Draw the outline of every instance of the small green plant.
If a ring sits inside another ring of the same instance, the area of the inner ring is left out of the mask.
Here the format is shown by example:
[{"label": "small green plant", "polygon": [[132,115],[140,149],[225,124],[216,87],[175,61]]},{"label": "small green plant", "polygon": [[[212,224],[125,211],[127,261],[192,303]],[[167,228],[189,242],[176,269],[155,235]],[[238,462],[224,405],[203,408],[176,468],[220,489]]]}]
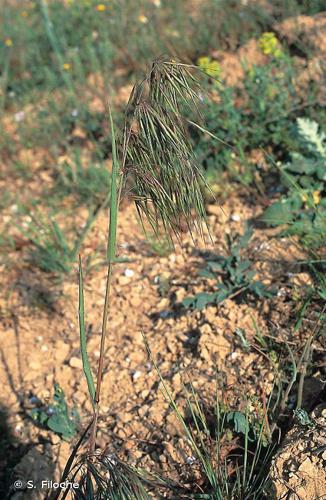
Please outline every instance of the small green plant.
[{"label": "small green plant", "polygon": [[[159,376],[162,386],[162,391],[169,403],[171,408],[182,427],[189,446],[193,455],[192,462],[200,470],[204,480],[201,487],[197,489],[196,485],[191,485],[189,489],[185,489],[184,494],[191,492],[191,498],[205,498],[215,500],[251,499],[258,500],[269,498],[269,483],[268,476],[264,471],[270,463],[275,446],[271,441],[271,436],[267,412],[270,402],[264,410],[262,405],[256,405],[256,410],[250,409],[248,404],[245,411],[231,411],[220,404],[217,396],[212,409],[208,412],[208,408],[201,400],[191,383],[182,384],[186,402],[185,408],[181,409],[178,405],[153,358],[152,360]],[[227,447],[229,453],[225,453],[224,447],[230,439],[233,443]],[[150,355],[149,345],[146,345]]]},{"label": "small green plant", "polygon": [[252,262],[242,258],[241,251],[246,248],[252,235],[252,228],[248,226],[243,236],[232,239],[228,234],[226,237],[226,244],[228,253],[228,257],[220,256],[213,260],[208,261],[206,269],[200,272],[200,276],[210,279],[216,279],[216,273],[222,274],[222,283],[217,283],[215,292],[201,292],[192,297],[185,298],[181,304],[186,308],[202,310],[209,305],[214,304],[218,304],[231,297],[239,296],[243,297],[248,294],[252,294],[258,298],[270,297],[274,294],[261,282],[253,279],[255,274],[255,270],[250,270]]},{"label": "small green plant", "polygon": [[78,201],[86,204],[92,206],[99,204],[103,204],[106,200],[108,203],[108,187],[110,184],[110,174],[108,170],[105,166],[100,164],[92,166],[84,167],[81,161],[80,156],[77,152],[75,159],[75,163],[66,162],[58,168],[58,175],[54,189],[54,193],[62,196],[72,194],[76,195]]},{"label": "small green plant", "polygon": [[31,221],[27,229],[19,227],[20,231],[28,238],[33,247],[30,252],[29,259],[33,264],[43,271],[56,274],[59,276],[63,274],[69,274],[76,260],[80,247],[92,225],[96,217],[100,207],[96,207],[93,211],[90,210],[88,218],[83,228],[79,233],[75,232],[75,242],[71,245],[71,235],[66,234],[60,227],[52,216],[46,221],[43,216],[30,214]]},{"label": "small green plant", "polygon": [[164,235],[159,235],[154,233],[153,235],[147,235],[147,239],[150,246],[151,251],[155,254],[160,257],[162,257],[166,256],[170,254],[173,248],[171,244],[171,241],[163,234]]},{"label": "small green plant", "polygon": [[34,421],[41,425],[46,427],[60,436],[66,441],[70,441],[75,436],[80,422],[79,416],[76,407],[70,411],[66,402],[64,392],[58,384],[54,384],[54,389],[53,404],[41,405],[40,407],[34,408],[28,413]]},{"label": "small green plant", "polygon": [[320,130],[317,123],[308,119],[298,118],[296,127],[297,151],[290,153],[290,160],[280,167],[282,183],[286,192],[281,199],[267,208],[261,218],[266,223],[273,226],[285,225],[289,226],[281,233],[288,235],[294,234],[300,236],[310,247],[318,247],[325,241],[326,235],[326,145],[326,135]]},{"label": "small green plant", "polygon": [[[195,151],[200,163],[210,179],[218,178],[225,172],[232,178],[245,185],[255,184],[258,174],[265,176],[264,172],[257,171],[256,165],[250,157],[251,151],[262,147],[268,149],[273,157],[284,156],[294,143],[292,132],[296,117],[300,114],[307,117],[313,116],[318,109],[322,109],[315,100],[314,90],[311,88],[303,98],[294,83],[297,77],[297,70],[290,57],[271,57],[264,66],[254,66],[244,72],[243,87],[220,85],[213,92],[218,92],[219,102],[212,101],[204,94],[202,98],[204,103],[202,112],[205,122],[205,126],[210,133],[217,136],[221,140],[212,142],[208,134],[199,135],[195,128],[192,132],[192,136],[195,146]],[[210,59],[204,58],[204,63],[209,64]],[[272,42],[264,40],[267,44]],[[225,148],[225,143],[230,146]]]},{"label": "small green plant", "polygon": [[312,428],[316,427],[313,421],[305,410],[301,408],[299,408],[294,411],[294,418],[296,422],[300,425],[304,427]]}]

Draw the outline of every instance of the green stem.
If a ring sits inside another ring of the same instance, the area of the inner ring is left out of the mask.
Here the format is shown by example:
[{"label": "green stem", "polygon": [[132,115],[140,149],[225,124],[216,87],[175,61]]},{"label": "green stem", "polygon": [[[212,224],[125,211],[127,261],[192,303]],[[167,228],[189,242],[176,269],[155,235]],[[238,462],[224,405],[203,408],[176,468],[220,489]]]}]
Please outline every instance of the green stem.
[{"label": "green stem", "polygon": [[[109,230],[109,234],[107,252],[108,267],[107,272],[105,298],[102,323],[102,330],[100,348],[100,354],[97,374],[97,378],[95,398],[94,416],[89,443],[89,451],[92,456],[95,450],[97,427],[103,371],[105,346],[107,334],[107,326],[110,303],[110,293],[112,280],[113,266],[116,259],[118,206],[119,206],[120,190],[118,187],[120,168],[118,159],[114,128],[111,112],[109,107],[109,114],[112,137],[112,157],[113,161],[112,165],[111,188],[110,207]],[[122,183],[121,177],[119,182]]]}]

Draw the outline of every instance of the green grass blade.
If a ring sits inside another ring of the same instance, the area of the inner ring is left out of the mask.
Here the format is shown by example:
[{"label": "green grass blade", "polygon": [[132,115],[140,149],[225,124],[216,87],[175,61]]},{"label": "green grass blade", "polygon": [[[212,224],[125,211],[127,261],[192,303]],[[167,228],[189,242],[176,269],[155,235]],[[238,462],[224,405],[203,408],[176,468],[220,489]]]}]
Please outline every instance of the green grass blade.
[{"label": "green grass blade", "polygon": [[95,395],[95,387],[91,370],[86,347],[86,335],[85,331],[84,308],[84,301],[83,278],[81,258],[79,255],[79,316],[80,338],[80,344],[83,368],[86,378],[89,392],[92,404],[94,407]]},{"label": "green grass blade", "polygon": [[108,261],[113,262],[116,256],[116,236],[117,226],[118,204],[118,187],[119,163],[118,159],[117,148],[114,125],[113,121],[110,106],[108,108],[110,123],[112,138],[112,169],[111,190],[110,211],[109,234],[107,253]]}]

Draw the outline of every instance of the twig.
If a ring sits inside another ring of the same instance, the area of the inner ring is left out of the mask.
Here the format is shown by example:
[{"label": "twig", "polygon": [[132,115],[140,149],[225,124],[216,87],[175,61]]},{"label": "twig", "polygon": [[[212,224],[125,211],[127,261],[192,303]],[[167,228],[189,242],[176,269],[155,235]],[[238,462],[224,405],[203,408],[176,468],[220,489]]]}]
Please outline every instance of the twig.
[{"label": "twig", "polygon": [[[282,399],[279,406],[278,415],[282,414],[286,406],[287,401],[292,388],[296,380],[298,371],[297,370],[297,366],[292,352],[287,343],[286,342],[286,346],[289,352],[291,359],[293,368],[293,372],[292,377],[289,383]],[[276,429],[277,423],[278,422],[274,421],[270,428],[271,433],[272,435],[275,429]]]},{"label": "twig", "polygon": [[300,378],[299,380],[297,396],[297,402],[296,409],[300,409],[302,405],[304,382],[305,378],[312,348],[312,343],[314,339],[318,332],[318,328],[320,320],[324,313],[326,308],[326,304],[318,317],[313,330],[305,345],[304,350],[299,363]]}]

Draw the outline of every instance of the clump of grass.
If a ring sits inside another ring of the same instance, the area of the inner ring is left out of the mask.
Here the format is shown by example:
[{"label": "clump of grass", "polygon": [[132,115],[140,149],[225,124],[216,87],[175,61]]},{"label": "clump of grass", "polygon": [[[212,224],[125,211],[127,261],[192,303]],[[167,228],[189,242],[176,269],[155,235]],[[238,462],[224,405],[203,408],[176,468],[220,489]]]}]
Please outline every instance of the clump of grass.
[{"label": "clump of grass", "polygon": [[[200,485],[194,484],[189,489],[185,488],[180,498],[188,498],[187,493],[193,498],[200,498],[214,500],[231,500],[246,499],[260,500],[270,498],[270,486],[267,472],[275,446],[273,442],[269,424],[268,413],[270,409],[270,401],[254,415],[248,401],[244,412],[234,411],[228,411],[225,406],[220,404],[217,392],[213,410],[209,419],[206,405],[202,401],[191,383],[183,383],[183,392],[185,396],[185,408],[181,409],[178,405],[160,371],[151,355],[149,347],[145,338],[147,349],[161,381],[163,393],[176,417],[182,426],[187,443],[193,453],[192,462],[200,471],[203,480]],[[227,435],[231,432],[232,437],[231,442]]]},{"label": "clump of grass", "polygon": [[[81,485],[86,495],[102,497],[109,498],[143,498],[141,491],[137,485],[138,496],[128,489],[128,477],[120,478],[116,492],[111,496],[107,496],[111,483],[101,481],[98,469],[98,457],[96,453],[96,441],[104,363],[104,355],[107,336],[108,317],[113,269],[117,261],[117,222],[122,189],[127,180],[132,183],[132,193],[143,224],[149,223],[156,234],[161,226],[172,241],[173,236],[180,237],[183,223],[193,235],[195,231],[202,235],[205,222],[205,211],[200,186],[201,177],[195,163],[191,146],[187,136],[186,124],[181,111],[181,103],[191,106],[196,104],[200,85],[192,73],[193,67],[174,60],[160,59],[153,62],[151,69],[142,82],[135,85],[127,107],[124,127],[120,147],[116,140],[116,135],[111,113],[109,108],[109,113],[112,137],[112,163],[109,228],[107,251],[107,260],[108,264],[99,361],[95,383],[86,348],[85,318],[82,268],[80,260],[79,281],[79,308],[80,342],[84,371],[87,381],[93,413],[87,452],[80,461],[86,468],[86,474],[81,475]],[[101,465],[109,466],[107,460]]]},{"label": "clump of grass", "polygon": [[91,205],[103,204],[106,199],[108,203],[108,187],[110,184],[110,174],[108,169],[102,164],[96,164],[87,167],[83,166],[81,159],[79,154],[76,154],[74,163],[66,162],[60,166],[53,192],[58,195],[61,196],[72,194],[76,195],[78,201],[87,205]]},{"label": "clump of grass", "polygon": [[30,214],[31,220],[26,230],[21,225],[19,229],[29,240],[32,246],[28,258],[31,263],[43,271],[48,273],[52,273],[59,277],[70,273],[78,255],[81,246],[88,232],[92,226],[99,212],[101,205],[98,206],[89,211],[88,219],[80,232],[75,229],[75,237],[73,243],[70,242],[71,237],[60,227],[55,218],[51,216],[47,219],[39,213]]}]

